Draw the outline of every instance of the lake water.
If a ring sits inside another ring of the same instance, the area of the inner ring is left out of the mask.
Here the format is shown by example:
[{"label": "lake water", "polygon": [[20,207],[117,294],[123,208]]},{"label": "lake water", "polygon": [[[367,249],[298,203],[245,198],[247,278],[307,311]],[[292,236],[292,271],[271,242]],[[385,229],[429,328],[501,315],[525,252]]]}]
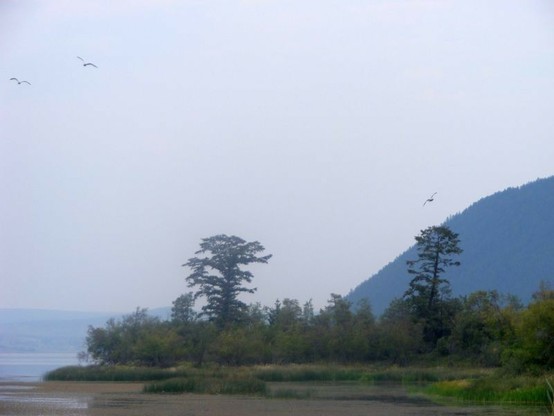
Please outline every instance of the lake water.
[{"label": "lake water", "polygon": [[36,382],[40,380],[45,373],[54,369],[65,366],[78,364],[77,353],[0,353],[0,381]]}]

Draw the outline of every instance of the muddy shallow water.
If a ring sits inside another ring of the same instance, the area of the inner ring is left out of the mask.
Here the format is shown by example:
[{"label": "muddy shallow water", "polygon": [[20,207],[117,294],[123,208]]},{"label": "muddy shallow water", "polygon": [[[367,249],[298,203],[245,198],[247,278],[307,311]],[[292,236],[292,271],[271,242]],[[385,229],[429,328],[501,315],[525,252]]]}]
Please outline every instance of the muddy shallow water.
[{"label": "muddy shallow water", "polygon": [[24,415],[29,416],[70,416],[145,416],[149,415],[186,416],[290,416],[294,415],[319,416],[364,416],[417,415],[421,416],[440,415],[464,416],[481,415],[495,416],[506,415],[544,415],[544,409],[538,408],[488,406],[467,406],[439,405],[422,396],[409,394],[403,386],[372,386],[315,384],[270,384],[271,390],[306,390],[308,397],[301,399],[273,399],[256,397],[188,394],[172,395],[142,394],[142,383],[98,383],[46,382],[42,383],[0,383],[0,416]]}]

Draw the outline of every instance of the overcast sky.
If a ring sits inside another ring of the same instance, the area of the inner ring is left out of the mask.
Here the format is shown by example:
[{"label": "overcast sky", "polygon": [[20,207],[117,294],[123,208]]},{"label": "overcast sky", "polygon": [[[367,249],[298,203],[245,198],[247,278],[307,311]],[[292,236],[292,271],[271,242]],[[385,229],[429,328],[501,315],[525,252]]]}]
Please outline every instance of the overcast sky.
[{"label": "overcast sky", "polygon": [[[224,0],[97,0],[1,0],[0,15],[0,307],[130,312],[136,307],[170,306],[174,299],[187,291],[185,263],[196,251],[202,238],[223,233],[262,243],[273,257],[268,264],[253,266],[255,293],[242,299],[268,306],[286,297],[324,307],[331,293],[346,294],[410,246],[421,229],[440,223],[481,198],[501,190],[554,174],[554,3],[550,0]],[[435,201],[422,207],[424,200],[436,191]],[[84,67],[77,56],[98,65]],[[11,77],[32,83],[18,85]]]}]

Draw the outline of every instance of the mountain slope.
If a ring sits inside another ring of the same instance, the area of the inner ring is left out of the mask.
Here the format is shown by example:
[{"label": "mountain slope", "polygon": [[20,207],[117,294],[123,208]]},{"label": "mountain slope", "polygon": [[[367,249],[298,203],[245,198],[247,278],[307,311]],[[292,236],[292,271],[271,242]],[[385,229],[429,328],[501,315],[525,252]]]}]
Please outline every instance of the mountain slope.
[{"label": "mountain slope", "polygon": [[[510,188],[479,200],[462,212],[448,219],[444,224],[460,235],[460,246],[464,251],[460,257],[461,266],[450,269],[445,275],[450,280],[454,296],[467,294],[477,290],[496,290],[502,293],[517,295],[522,301],[527,302],[538,288],[541,280],[552,282],[554,278],[554,177],[540,179],[517,188]],[[362,283],[348,294],[347,298],[354,303],[363,298],[368,298],[376,314],[382,313],[394,297],[401,297],[408,286],[411,276],[407,273],[406,260],[418,258],[414,245],[370,278]]]}]

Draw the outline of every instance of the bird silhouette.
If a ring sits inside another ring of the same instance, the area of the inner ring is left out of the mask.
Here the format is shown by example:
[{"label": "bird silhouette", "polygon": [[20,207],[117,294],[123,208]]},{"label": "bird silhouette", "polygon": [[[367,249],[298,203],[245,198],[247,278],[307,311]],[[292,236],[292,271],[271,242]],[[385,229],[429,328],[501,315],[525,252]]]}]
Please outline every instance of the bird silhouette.
[{"label": "bird silhouette", "polygon": [[92,66],[96,68],[99,68],[96,65],[90,62],[87,62],[82,58],[78,56],[76,57],[83,62],[83,66],[85,67],[88,66]]},{"label": "bird silhouette", "polygon": [[424,203],[423,205],[424,207],[427,202],[432,202],[434,201],[434,197],[437,193],[438,192],[434,192]]},{"label": "bird silhouette", "polygon": [[18,84],[19,85],[23,83],[25,83],[29,85],[31,85],[31,83],[25,80],[19,81],[17,78],[13,77],[9,79],[12,80],[13,80],[17,82]]}]

